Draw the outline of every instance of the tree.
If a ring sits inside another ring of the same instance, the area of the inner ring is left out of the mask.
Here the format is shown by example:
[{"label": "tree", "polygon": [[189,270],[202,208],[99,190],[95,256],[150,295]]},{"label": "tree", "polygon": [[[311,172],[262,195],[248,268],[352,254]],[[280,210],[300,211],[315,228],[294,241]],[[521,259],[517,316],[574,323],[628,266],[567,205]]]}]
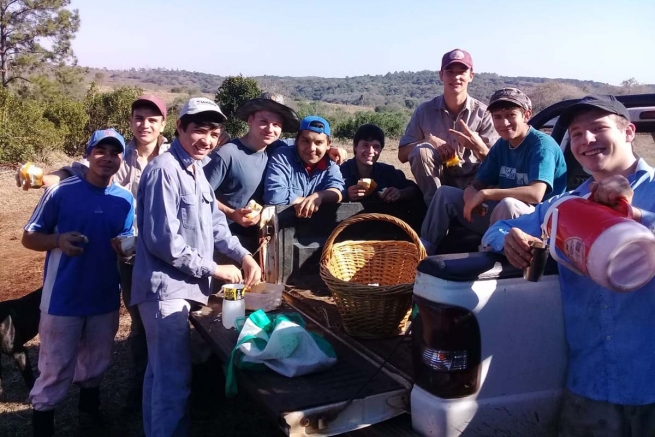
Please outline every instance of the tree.
[{"label": "tree", "polygon": [[582,89],[574,85],[562,82],[552,81],[548,81],[534,87],[526,92],[532,101],[533,111],[535,113],[553,104],[561,101],[567,99],[583,97],[586,93]]},{"label": "tree", "polygon": [[231,136],[242,136],[247,130],[247,124],[235,117],[236,110],[240,105],[249,100],[260,96],[262,92],[255,79],[246,77],[240,75],[226,78],[218,89],[215,96],[215,100],[219,105],[224,114],[227,116],[226,129]]},{"label": "tree", "polygon": [[26,80],[28,75],[47,64],[61,66],[69,62],[75,65],[76,59],[71,47],[71,42],[79,27],[80,21],[78,11],[65,8],[70,4],[70,0],[0,0],[0,74],[2,87],[6,87],[12,82],[19,79]]}]

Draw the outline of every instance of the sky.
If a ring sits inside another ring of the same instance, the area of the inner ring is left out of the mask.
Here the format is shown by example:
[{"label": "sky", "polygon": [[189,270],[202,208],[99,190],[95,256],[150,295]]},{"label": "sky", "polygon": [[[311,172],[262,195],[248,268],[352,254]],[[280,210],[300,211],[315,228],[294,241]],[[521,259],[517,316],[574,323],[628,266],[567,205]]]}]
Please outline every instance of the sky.
[{"label": "sky", "polygon": [[655,84],[655,0],[521,0],[466,0],[462,1],[418,0],[277,0],[72,0],[70,7],[80,10],[81,27],[72,45],[81,66],[111,69],[162,68],[186,70],[222,75],[259,76],[263,75],[340,77],[403,71],[439,70],[441,56],[451,49],[460,48],[471,52],[475,72],[487,72],[507,76],[524,76],[592,80],[617,85],[631,77],[642,83]]}]

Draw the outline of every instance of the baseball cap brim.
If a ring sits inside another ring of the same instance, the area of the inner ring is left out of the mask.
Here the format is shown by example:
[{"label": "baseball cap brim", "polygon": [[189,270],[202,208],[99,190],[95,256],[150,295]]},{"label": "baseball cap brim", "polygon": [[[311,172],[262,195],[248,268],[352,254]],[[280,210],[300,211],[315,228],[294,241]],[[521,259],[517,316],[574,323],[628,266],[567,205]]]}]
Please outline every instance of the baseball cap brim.
[{"label": "baseball cap brim", "polygon": [[300,121],[298,115],[294,110],[287,106],[270,99],[260,98],[256,98],[247,101],[238,107],[234,115],[240,120],[247,121],[249,116],[254,113],[260,111],[269,111],[280,115],[283,119],[283,124],[282,131],[288,133],[298,132]]},{"label": "baseball cap brim", "polygon": [[472,69],[473,67],[470,63],[466,62],[462,59],[456,59],[449,61],[449,62],[442,66],[442,70],[454,64],[461,64],[469,69],[473,70]]},{"label": "baseball cap brim", "polygon": [[628,120],[630,120],[629,112],[625,106],[616,100],[607,100],[600,98],[589,99],[584,97],[582,100],[569,106],[563,111],[558,120],[558,123],[566,128],[570,125],[576,115],[583,109],[599,109],[610,114],[615,114],[623,117]]},{"label": "baseball cap brim", "polygon": [[502,97],[495,100],[488,105],[487,110],[490,111],[496,106],[498,106],[499,103],[504,102],[511,103],[523,109],[528,109],[530,108],[526,108],[524,102],[522,102],[518,99],[517,99],[510,97]]},{"label": "baseball cap brim", "polygon": [[99,144],[102,143],[110,143],[116,145],[120,148],[121,152],[124,153],[125,151],[125,146],[124,144],[119,138],[110,136],[105,136],[107,137],[102,138],[87,146],[86,152],[87,156],[91,150]]},{"label": "baseball cap brim", "polygon": [[147,96],[142,96],[133,102],[131,106],[132,110],[140,103],[146,103],[151,105],[157,108],[157,109],[165,120],[167,116],[167,108],[165,104],[162,100],[155,96],[145,95]]}]

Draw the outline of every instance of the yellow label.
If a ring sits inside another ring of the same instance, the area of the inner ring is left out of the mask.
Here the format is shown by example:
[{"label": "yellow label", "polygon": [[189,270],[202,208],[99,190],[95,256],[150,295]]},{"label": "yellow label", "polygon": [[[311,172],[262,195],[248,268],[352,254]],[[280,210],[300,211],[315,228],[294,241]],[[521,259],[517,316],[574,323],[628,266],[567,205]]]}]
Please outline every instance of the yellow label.
[{"label": "yellow label", "polygon": [[223,291],[224,299],[229,300],[240,300],[244,298],[244,291],[243,287],[238,287],[240,288],[233,287],[223,286]]}]

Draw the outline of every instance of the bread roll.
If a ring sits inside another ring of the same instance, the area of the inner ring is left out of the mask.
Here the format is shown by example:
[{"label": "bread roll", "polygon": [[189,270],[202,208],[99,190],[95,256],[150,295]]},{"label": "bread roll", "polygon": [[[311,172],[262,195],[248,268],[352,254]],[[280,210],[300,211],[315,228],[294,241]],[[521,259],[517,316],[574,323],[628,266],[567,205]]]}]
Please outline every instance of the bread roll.
[{"label": "bread roll", "polygon": [[377,186],[377,184],[373,179],[367,178],[360,178],[357,185],[363,187],[365,190],[365,196],[367,196],[374,192]]},{"label": "bread roll", "polygon": [[246,208],[251,210],[253,211],[246,215],[246,217],[252,219],[258,216],[263,208],[263,207],[253,200],[250,200],[246,206]]}]

